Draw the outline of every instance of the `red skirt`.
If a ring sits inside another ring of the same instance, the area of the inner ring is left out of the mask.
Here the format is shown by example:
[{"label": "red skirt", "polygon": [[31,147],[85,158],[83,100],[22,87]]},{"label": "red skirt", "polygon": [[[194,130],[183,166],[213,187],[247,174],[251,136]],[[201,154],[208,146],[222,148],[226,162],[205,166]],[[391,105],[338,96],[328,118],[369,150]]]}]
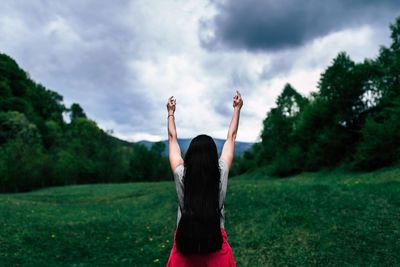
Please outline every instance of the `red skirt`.
[{"label": "red skirt", "polygon": [[172,248],[167,267],[184,267],[188,266],[193,267],[203,267],[207,266],[218,267],[236,267],[233,257],[232,251],[227,241],[227,236],[225,231],[222,227],[221,230],[223,241],[222,248],[218,251],[212,253],[206,254],[196,254],[186,255],[181,252],[177,250],[176,243],[176,231],[175,231],[173,248]]}]

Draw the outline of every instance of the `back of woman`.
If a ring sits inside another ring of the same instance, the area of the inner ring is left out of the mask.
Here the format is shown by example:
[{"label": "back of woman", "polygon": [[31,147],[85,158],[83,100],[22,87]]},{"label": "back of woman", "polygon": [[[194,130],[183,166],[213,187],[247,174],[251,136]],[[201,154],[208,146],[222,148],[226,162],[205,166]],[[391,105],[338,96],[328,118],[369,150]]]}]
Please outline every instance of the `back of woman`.
[{"label": "back of woman", "polygon": [[185,160],[182,159],[177,138],[174,116],[176,101],[170,98],[167,105],[168,111],[169,154],[170,162],[174,175],[178,199],[177,227],[174,238],[174,244],[167,266],[235,266],[232,251],[227,241],[227,237],[224,227],[224,203],[227,187],[228,172],[232,162],[240,111],[243,102],[238,91],[233,101],[234,111],[228,132],[228,136],[219,159],[215,143],[212,138],[206,135],[199,135],[193,139],[185,155]]},{"label": "back of woman", "polygon": [[218,161],[217,148],[212,138],[206,135],[200,135],[193,139],[185,156],[183,174],[178,172],[173,175],[177,178],[178,194],[183,192],[183,202],[179,202],[179,209],[180,213],[176,238],[176,244],[179,251],[186,253],[209,253],[221,249],[223,240],[220,229],[220,220],[222,207],[219,200],[220,190],[220,169]]}]

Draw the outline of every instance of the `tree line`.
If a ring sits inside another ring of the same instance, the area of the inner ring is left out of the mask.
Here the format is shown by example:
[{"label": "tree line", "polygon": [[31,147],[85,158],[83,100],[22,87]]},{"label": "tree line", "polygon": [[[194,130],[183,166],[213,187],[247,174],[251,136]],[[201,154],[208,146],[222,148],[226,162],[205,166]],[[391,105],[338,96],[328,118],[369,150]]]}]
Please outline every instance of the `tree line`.
[{"label": "tree line", "polygon": [[232,170],[237,175],[255,167],[264,166],[268,174],[274,176],[286,176],[306,171],[315,171],[325,168],[334,168],[340,166],[353,170],[371,170],[398,163],[400,158],[400,16],[390,26],[392,44],[388,47],[382,46],[379,51],[379,55],[374,59],[366,59],[360,63],[356,63],[344,52],[339,53],[321,75],[318,85],[318,91],[312,93],[307,97],[301,95],[290,84],[286,84],[283,90],[276,100],[276,106],[269,110],[263,122],[263,128],[261,134],[261,142],[256,144],[241,157],[236,158]]},{"label": "tree line", "polygon": [[[125,142],[112,136],[110,132],[106,132],[99,128],[95,121],[89,119],[79,104],[74,103],[67,109],[62,102],[63,97],[56,92],[46,89],[43,85],[35,83],[24,70],[22,70],[12,58],[4,54],[0,54],[0,192],[18,192],[27,191],[47,186],[88,183],[168,180],[172,179],[168,159],[162,156],[166,144],[160,142],[155,143],[149,148],[141,144]],[[70,121],[68,124],[63,118],[63,113],[69,114]]]}]

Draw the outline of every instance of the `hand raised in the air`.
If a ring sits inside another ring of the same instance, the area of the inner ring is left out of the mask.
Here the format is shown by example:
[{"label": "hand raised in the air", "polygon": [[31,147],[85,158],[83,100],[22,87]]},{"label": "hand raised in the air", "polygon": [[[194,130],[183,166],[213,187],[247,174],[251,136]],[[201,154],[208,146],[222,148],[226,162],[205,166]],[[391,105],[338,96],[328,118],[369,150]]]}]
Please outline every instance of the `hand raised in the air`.
[{"label": "hand raised in the air", "polygon": [[236,95],[234,97],[233,103],[233,107],[236,108],[241,109],[242,105],[243,105],[243,101],[240,93],[238,92],[240,91],[236,91]]},{"label": "hand raised in the air", "polygon": [[167,105],[168,113],[169,115],[173,115],[175,111],[176,105],[176,100],[172,98],[174,97],[172,96],[171,96],[168,101]]}]

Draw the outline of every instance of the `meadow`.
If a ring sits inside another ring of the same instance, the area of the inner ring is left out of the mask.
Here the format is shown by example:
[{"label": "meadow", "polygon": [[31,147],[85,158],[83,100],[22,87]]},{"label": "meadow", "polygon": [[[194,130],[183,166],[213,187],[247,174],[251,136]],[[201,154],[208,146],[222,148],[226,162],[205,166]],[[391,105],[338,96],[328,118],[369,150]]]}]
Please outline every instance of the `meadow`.
[{"label": "meadow", "polygon": [[[226,217],[225,227],[237,266],[400,266],[400,166],[381,169],[374,172],[354,173],[339,170],[302,174],[286,178],[269,178],[262,169],[229,179],[225,205]],[[133,183],[77,185],[44,188],[29,193],[0,194],[0,266],[165,266],[171,250],[176,223],[177,201],[174,182],[137,182]]]}]

